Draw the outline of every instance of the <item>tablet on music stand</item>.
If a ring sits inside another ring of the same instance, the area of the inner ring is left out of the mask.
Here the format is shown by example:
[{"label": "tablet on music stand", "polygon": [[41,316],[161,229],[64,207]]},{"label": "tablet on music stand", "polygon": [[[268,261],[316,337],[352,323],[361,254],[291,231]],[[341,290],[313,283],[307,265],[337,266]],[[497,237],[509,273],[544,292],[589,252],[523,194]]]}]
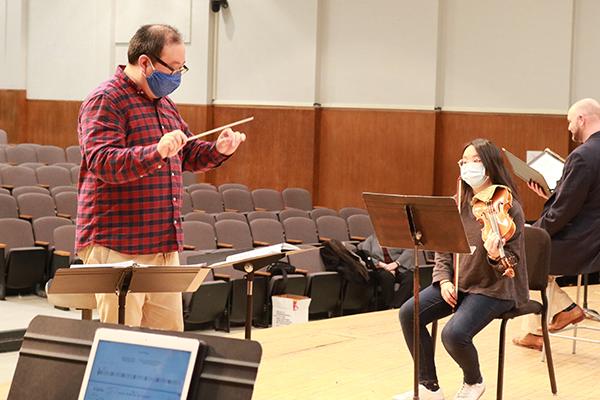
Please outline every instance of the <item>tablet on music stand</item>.
[{"label": "tablet on music stand", "polygon": [[[132,399],[165,400],[186,400],[201,341],[196,339],[126,330],[101,328],[96,331],[79,395],[79,400],[99,400],[104,399],[119,400]],[[202,341],[201,351],[203,356],[206,347]]]}]

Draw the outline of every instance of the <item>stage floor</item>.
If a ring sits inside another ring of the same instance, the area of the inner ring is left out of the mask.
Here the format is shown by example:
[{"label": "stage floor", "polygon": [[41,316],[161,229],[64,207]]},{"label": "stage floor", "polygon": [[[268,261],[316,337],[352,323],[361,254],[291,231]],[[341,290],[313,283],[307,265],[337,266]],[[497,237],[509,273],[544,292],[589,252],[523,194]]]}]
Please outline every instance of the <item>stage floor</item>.
[{"label": "stage floor", "polygon": [[[253,339],[259,341],[264,349],[253,400],[322,399],[389,399],[393,395],[412,388],[412,360],[406,348],[397,319],[397,310],[386,311],[329,319],[285,327],[253,330]],[[582,342],[577,343],[577,354],[572,355],[572,341],[551,337],[558,389],[557,397],[551,395],[546,364],[541,362],[541,352],[512,346],[511,338],[521,334],[521,323],[517,320],[508,322],[505,373],[504,398],[508,400],[521,399],[591,400],[600,398],[600,345]],[[494,322],[480,333],[475,339],[479,351],[480,361],[487,389],[482,399],[495,399],[499,322]],[[441,385],[448,399],[452,398],[461,385],[462,375],[453,360],[446,353],[438,338],[437,369]],[[0,355],[0,399],[5,399],[17,358],[16,352]],[[594,285],[589,289],[589,307],[600,311],[600,285]],[[580,331],[580,336],[600,339],[600,332]],[[240,329],[226,336],[243,338],[244,332]],[[600,323],[586,320],[584,325],[600,327]],[[1,375],[2,367],[9,371],[9,375]],[[576,288],[566,288],[573,295]]]}]

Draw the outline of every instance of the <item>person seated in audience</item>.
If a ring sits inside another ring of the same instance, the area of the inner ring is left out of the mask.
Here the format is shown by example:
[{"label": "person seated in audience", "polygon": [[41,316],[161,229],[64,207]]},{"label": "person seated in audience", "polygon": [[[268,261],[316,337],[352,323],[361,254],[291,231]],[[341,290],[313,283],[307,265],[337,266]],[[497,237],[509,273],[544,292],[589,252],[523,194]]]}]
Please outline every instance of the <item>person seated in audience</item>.
[{"label": "person seated in audience", "polygon": [[[557,284],[555,278],[559,275],[573,275],[600,271],[600,242],[596,238],[600,229],[600,102],[590,98],[577,101],[568,110],[567,117],[572,140],[582,144],[569,154],[566,160],[562,175],[553,193],[549,196],[534,182],[529,183],[529,188],[546,200],[541,216],[534,225],[546,230],[551,237],[551,260],[549,281],[547,292],[549,302],[548,313],[550,320],[549,331],[554,332],[561,330],[571,324],[581,322],[585,317],[584,311]],[[539,316],[533,315],[524,319],[524,327],[528,332],[525,336],[513,339],[513,344],[542,351],[542,340]]]},{"label": "person seated in audience", "polygon": [[[374,233],[357,245],[358,253],[364,260],[370,258],[370,262],[366,263],[375,270],[375,278],[381,291],[381,301],[380,305],[382,309],[398,308],[407,300],[412,296],[413,284],[414,256],[414,250],[410,249],[391,248],[381,247]],[[397,291],[396,284],[399,284]]]},{"label": "person seated in audience", "polygon": [[[508,311],[527,302],[529,298],[527,273],[524,248],[524,214],[515,191],[511,176],[505,166],[499,149],[487,139],[475,139],[466,146],[459,161],[461,182],[457,197],[461,217],[469,242],[476,249],[470,254],[461,255],[457,289],[454,284],[455,276],[452,253],[436,253],[432,284],[419,293],[420,308],[419,355],[419,394],[421,400],[432,400],[445,399],[442,390],[439,386],[435,363],[432,338],[426,327],[431,322],[451,315],[441,333],[442,344],[463,371],[463,384],[454,399],[479,399],[486,390],[479,363],[477,350],[472,339],[493,320]],[[507,242],[491,231],[484,243],[482,237],[482,226],[474,217],[471,204],[474,197],[490,196],[498,188],[494,185],[502,185],[509,188],[513,195],[512,206],[508,212],[515,225],[515,233]],[[414,332],[413,328],[415,301],[413,296],[400,309],[399,318],[406,343],[413,357],[418,356],[414,354],[413,342]],[[507,257],[514,261],[515,277],[506,276],[500,266],[500,248],[501,240]],[[395,400],[411,400],[414,395],[412,390],[394,397]]]}]

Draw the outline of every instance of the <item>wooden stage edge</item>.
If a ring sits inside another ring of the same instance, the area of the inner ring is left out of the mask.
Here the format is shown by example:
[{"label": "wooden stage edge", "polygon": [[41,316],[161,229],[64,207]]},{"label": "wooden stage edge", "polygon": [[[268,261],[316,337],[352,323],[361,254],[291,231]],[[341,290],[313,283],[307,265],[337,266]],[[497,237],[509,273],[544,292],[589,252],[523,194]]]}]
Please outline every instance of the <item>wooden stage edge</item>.
[{"label": "wooden stage edge", "polygon": [[[412,360],[408,352],[399,326],[397,310],[384,311],[316,321],[305,324],[277,328],[253,330],[253,339],[259,341],[263,348],[263,356],[253,397],[254,400],[361,399],[390,399],[393,395],[412,388]],[[517,347],[511,343],[512,338],[522,334],[520,319],[508,322],[504,392],[504,399],[538,400],[542,399],[571,400],[590,400],[600,398],[600,345],[581,342],[577,343],[577,354],[573,355],[571,341],[558,338],[551,338],[558,388],[558,396],[551,395],[546,363],[541,362],[541,352]],[[487,390],[482,399],[495,399],[498,355],[499,320],[494,322],[475,337]],[[462,383],[462,373],[446,352],[438,338],[436,362],[438,377],[447,399],[452,399]],[[589,307],[600,311],[600,284],[589,287]],[[600,332],[580,331],[580,336],[600,339]],[[0,399],[6,399],[8,384],[0,385]],[[600,323],[586,320],[583,325],[600,327]],[[228,336],[243,338],[243,331]],[[574,297],[575,287],[566,289]],[[442,320],[439,328],[445,326]]]}]

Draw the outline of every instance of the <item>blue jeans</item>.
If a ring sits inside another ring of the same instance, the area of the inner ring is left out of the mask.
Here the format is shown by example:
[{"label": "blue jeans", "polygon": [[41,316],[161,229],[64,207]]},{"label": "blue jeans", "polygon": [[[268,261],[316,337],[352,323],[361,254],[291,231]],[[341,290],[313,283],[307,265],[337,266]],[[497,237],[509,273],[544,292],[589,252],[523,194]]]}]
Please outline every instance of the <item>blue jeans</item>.
[{"label": "blue jeans", "polygon": [[[502,300],[479,294],[472,294],[459,292],[458,302],[456,310],[444,327],[441,334],[442,342],[447,351],[462,369],[465,383],[470,384],[480,383],[482,380],[477,351],[472,341],[473,337],[498,316],[514,307],[514,302],[510,300]],[[419,379],[422,384],[438,383],[433,351],[432,337],[426,328],[427,324],[452,314],[452,307],[442,299],[439,284],[433,284],[420,292],[420,340]],[[413,324],[414,296],[400,308],[399,315],[401,325],[405,340],[412,356],[414,357],[413,338]]]}]

